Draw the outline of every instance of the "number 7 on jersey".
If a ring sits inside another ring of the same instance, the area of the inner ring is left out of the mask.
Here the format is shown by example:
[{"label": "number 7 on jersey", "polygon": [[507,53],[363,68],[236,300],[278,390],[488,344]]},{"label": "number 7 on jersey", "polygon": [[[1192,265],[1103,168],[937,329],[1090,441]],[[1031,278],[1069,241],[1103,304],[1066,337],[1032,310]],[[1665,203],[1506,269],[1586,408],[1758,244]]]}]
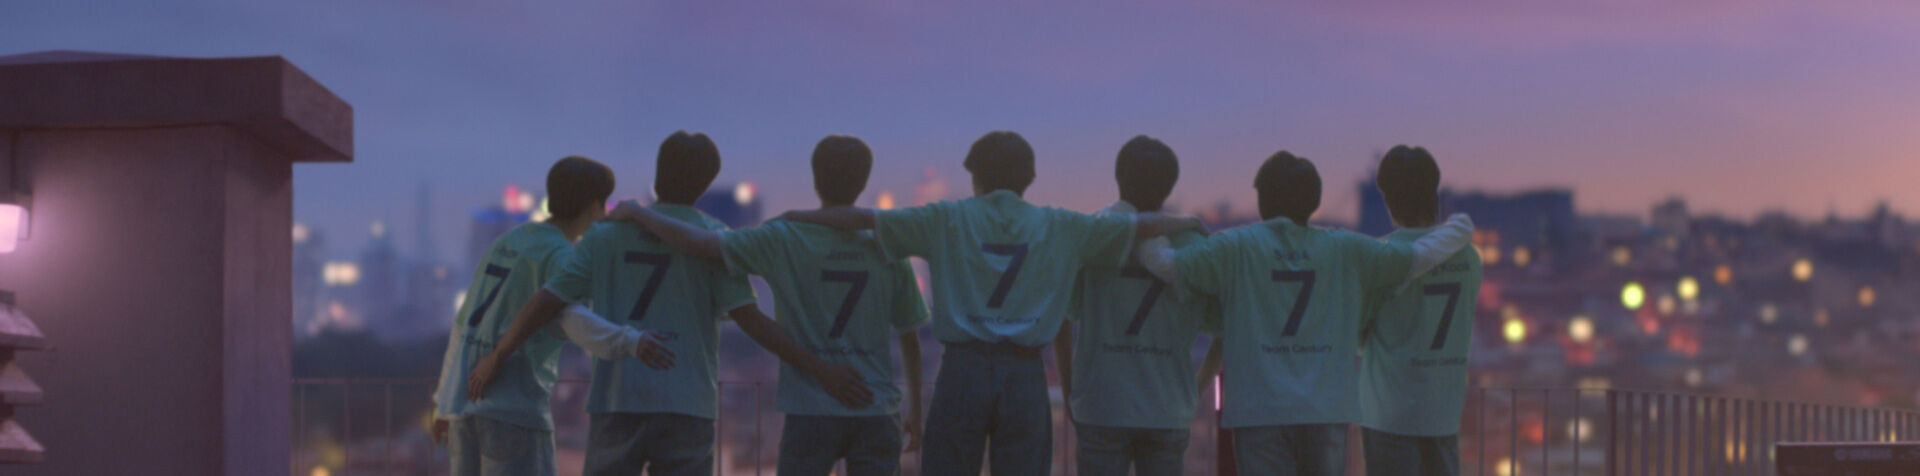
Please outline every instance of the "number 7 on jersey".
[{"label": "number 7 on jersey", "polygon": [[637,322],[643,320],[651,303],[660,287],[667,272],[671,265],[671,255],[663,253],[633,252],[627,252],[624,256],[625,263],[651,265],[652,270],[648,278],[644,283],[640,294],[629,316],[629,320]]}]

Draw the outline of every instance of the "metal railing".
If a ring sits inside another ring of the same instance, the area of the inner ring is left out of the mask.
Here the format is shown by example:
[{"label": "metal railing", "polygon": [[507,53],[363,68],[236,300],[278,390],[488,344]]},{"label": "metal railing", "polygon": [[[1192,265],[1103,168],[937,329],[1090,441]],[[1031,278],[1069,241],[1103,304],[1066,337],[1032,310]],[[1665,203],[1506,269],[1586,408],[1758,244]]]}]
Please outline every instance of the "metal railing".
[{"label": "metal railing", "polygon": [[[1470,392],[1460,431],[1460,455],[1463,474],[1490,476],[1543,475],[1622,475],[1773,474],[1773,445],[1784,442],[1819,441],[1892,441],[1920,435],[1920,414],[1913,411],[1617,389],[1529,388],[1477,388]],[[299,476],[361,474],[445,474],[446,455],[432,443],[426,432],[434,379],[297,379],[293,382],[296,412],[292,474]],[[776,463],[781,417],[773,408],[774,383],[765,381],[722,381],[716,436],[716,474],[771,474]],[[583,409],[587,380],[563,379],[556,387],[553,405],[561,473],[578,472],[587,422]],[[1217,474],[1231,452],[1221,446],[1216,411],[1207,410],[1194,421],[1187,459],[1188,474]],[[1065,421],[1056,392],[1054,413],[1054,474],[1073,475],[1073,430]],[[1350,474],[1362,474],[1358,432],[1354,433]],[[918,458],[911,455],[902,459],[904,474],[918,474]]]},{"label": "metal railing", "polygon": [[[305,378],[293,380],[295,418],[291,474],[298,476],[328,475],[447,474],[445,451],[434,445],[427,433],[432,393],[438,381],[426,378]],[[715,475],[773,475],[783,415],[774,410],[775,382],[722,380],[719,389],[720,410],[715,421]],[[578,474],[587,431],[584,403],[588,379],[563,377],[556,386],[552,403],[560,475]],[[1189,473],[1209,473],[1217,464],[1218,419],[1210,412],[1190,427],[1192,438],[1186,457]],[[1055,387],[1053,415],[1053,475],[1076,475],[1072,457],[1075,443],[1072,426],[1066,423],[1061,400]],[[919,474],[916,454],[902,458],[903,475]],[[929,384],[922,393],[930,398],[933,390]]]},{"label": "metal railing", "polygon": [[1640,390],[1544,388],[1478,388],[1470,396],[1461,433],[1463,473],[1482,475],[1774,475],[1774,446],[1779,443],[1819,441],[1890,442],[1920,434],[1920,413],[1908,410],[1818,404]]}]

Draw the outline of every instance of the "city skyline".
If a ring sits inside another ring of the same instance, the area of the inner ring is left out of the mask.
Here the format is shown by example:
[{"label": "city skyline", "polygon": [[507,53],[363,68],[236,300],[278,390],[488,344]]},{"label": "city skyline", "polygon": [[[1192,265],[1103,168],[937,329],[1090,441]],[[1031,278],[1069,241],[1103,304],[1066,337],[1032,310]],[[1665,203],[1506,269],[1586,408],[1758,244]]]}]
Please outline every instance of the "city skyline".
[{"label": "city skyline", "polygon": [[[422,240],[419,235],[425,228],[414,222],[369,217],[342,230],[330,230],[296,215],[296,242],[317,235],[335,241],[324,249],[327,260],[352,259],[375,245],[375,239],[384,239],[406,259],[423,263],[460,265],[472,250],[471,221],[478,215],[501,213],[507,207],[502,192],[526,194],[536,205],[543,196],[538,188],[525,188],[519,184],[506,184],[481,202],[454,205],[467,207],[455,226],[444,226],[439,219],[427,233],[430,239]],[[1676,202],[1693,208],[1690,197],[1674,193],[1650,201],[1638,210],[1597,210],[1582,206],[1582,196],[1570,188],[1547,185],[1501,190],[1458,188],[1443,184],[1442,193],[1451,196],[1471,196],[1489,198],[1510,198],[1542,194],[1566,194],[1571,200],[1575,220],[1602,221],[1634,220],[1639,226],[1654,227],[1656,208]],[[1376,235],[1378,223],[1364,222],[1364,193],[1377,194],[1365,180],[1342,186],[1330,183],[1323,187],[1322,209],[1313,218],[1319,223]],[[1870,220],[1886,206],[1886,211],[1904,217],[1904,210],[1888,201],[1880,201],[1858,210],[1831,209],[1817,214],[1797,214],[1778,209],[1761,210],[1750,216],[1731,216],[1712,210],[1690,209],[1694,215],[1747,223],[1757,222],[1776,212],[1803,223],[1815,223],[1833,219],[1848,223]],[[1171,212],[1201,216],[1215,221],[1235,224],[1255,218],[1256,208],[1228,200],[1205,203],[1183,202],[1176,193],[1166,204]],[[752,188],[754,206],[760,207],[761,216],[770,219],[790,209],[804,209],[818,206],[811,195],[804,201],[782,201],[765,195],[758,182],[715,183],[709,194],[737,193],[740,186]],[[952,191],[953,184],[932,176],[901,190],[869,188],[855,205],[878,208],[883,196],[896,207],[914,206],[927,197],[916,197],[916,189],[939,186]],[[431,203],[445,200],[445,196],[427,192],[433,187],[421,186],[413,200]],[[1336,212],[1328,209],[1327,203],[1351,204],[1351,210]],[[634,199],[646,202],[648,198],[615,194],[609,201]],[[533,219],[532,210],[518,210],[507,214]],[[429,244],[436,248],[422,257],[421,246]],[[1224,204],[1231,216],[1217,216]],[[942,199],[966,198],[949,192]],[[424,209],[421,203],[411,203],[410,210]],[[1118,196],[1107,199],[1102,205],[1117,200]]]},{"label": "city skyline", "polygon": [[[958,162],[970,140],[991,129],[1025,133],[1040,155],[1032,201],[1090,211],[1112,199],[1109,164],[1120,143],[1139,132],[1166,139],[1189,165],[1175,196],[1181,203],[1252,205],[1246,175],[1269,153],[1284,148],[1316,160],[1330,185],[1364,178],[1372,155],[1399,142],[1433,149],[1455,188],[1513,192],[1536,184],[1569,187],[1583,197],[1581,212],[1635,213],[1668,195],[1686,195],[1695,209],[1744,219],[1773,208],[1808,217],[1860,214],[1884,199],[1899,209],[1920,208],[1920,191],[1899,180],[1920,171],[1905,151],[1920,149],[1920,137],[1906,132],[1920,106],[1909,85],[1920,72],[1920,58],[1908,53],[1920,7],[1889,2],[1645,2],[1605,5],[1157,5],[1124,2],[1093,11],[1069,5],[892,5],[853,3],[776,6],[566,3],[533,8],[506,2],[350,2],[303,4],[208,2],[27,3],[4,7],[0,40],[12,52],[71,49],[198,57],[279,54],[296,62],[353,104],[360,125],[355,166],[303,165],[295,181],[296,217],[320,229],[343,230],[413,217],[406,204],[422,180],[435,186],[433,220],[447,230],[502,184],[532,184],[557,157],[577,153],[606,161],[622,176],[618,196],[645,196],[656,141],[677,128],[713,134],[728,162],[719,182],[756,181],[773,204],[807,204],[811,195],[806,177],[805,153],[825,133],[864,137],[876,153],[875,190],[914,182],[929,166],[960,191],[966,178]],[[1350,217],[1358,203],[1329,195],[1326,213]]]}]

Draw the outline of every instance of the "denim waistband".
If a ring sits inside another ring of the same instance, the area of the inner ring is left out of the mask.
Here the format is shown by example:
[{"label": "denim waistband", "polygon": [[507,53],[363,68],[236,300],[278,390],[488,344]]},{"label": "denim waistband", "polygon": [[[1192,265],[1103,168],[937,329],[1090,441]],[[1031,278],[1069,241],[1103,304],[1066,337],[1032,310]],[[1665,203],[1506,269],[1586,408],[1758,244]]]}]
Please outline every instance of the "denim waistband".
[{"label": "denim waistband", "polygon": [[957,349],[985,355],[1003,355],[1021,359],[1041,359],[1041,348],[1023,346],[1009,342],[999,342],[991,343],[974,340],[969,340],[958,342],[942,342],[947,349]]}]

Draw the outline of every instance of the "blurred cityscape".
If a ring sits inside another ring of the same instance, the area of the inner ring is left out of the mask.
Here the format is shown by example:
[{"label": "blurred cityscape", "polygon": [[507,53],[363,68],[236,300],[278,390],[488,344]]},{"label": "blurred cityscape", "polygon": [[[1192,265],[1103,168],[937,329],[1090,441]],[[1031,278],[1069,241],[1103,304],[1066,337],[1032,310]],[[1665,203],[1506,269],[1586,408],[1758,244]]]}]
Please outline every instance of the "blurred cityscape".
[{"label": "blurred cityscape", "polygon": [[[1645,215],[1582,214],[1571,190],[1551,188],[1515,193],[1444,190],[1443,213],[1469,213],[1480,227],[1474,240],[1486,264],[1471,361],[1475,386],[1658,390],[1839,405],[1915,408],[1920,382],[1899,378],[1920,368],[1920,293],[1920,229],[1887,206],[1811,218],[1768,212],[1749,222],[1692,212],[1682,196],[1650,205]],[[519,223],[543,218],[538,191],[506,186],[498,203],[475,204],[464,248],[452,254],[433,249],[432,230],[421,230],[405,255],[387,233],[396,224],[370,223],[371,244],[346,260],[327,247],[329,233],[362,233],[358,230],[322,230],[294,225],[295,376],[313,383],[329,379],[399,379],[400,387],[336,389],[324,396],[298,392],[301,422],[347,420],[346,425],[299,425],[295,467],[339,467],[342,451],[386,425],[392,433],[377,444],[410,446],[426,468],[440,464],[423,433],[432,381],[437,375],[449,324],[475,260],[495,237]],[[729,324],[722,337],[723,393],[722,466],[771,468],[779,419],[769,406],[776,361]],[[812,202],[768,206],[749,183],[715,187],[697,205],[735,228],[762,221],[763,210],[812,206]],[[564,471],[576,471],[586,422],[579,412],[585,385],[576,381],[558,389],[556,410]],[[1327,193],[1359,193],[1360,213],[1353,222],[1327,219],[1321,224],[1380,236],[1394,227],[1371,181]],[[906,198],[884,191],[869,194],[865,205],[884,209],[952,198],[945,183],[930,171]],[[1254,213],[1224,204],[1204,208],[1170,207],[1200,215],[1216,230],[1256,221]],[[584,379],[590,364],[571,347],[563,357],[563,378]],[[377,409],[385,398],[387,413],[342,417],[340,405]],[[929,384],[941,349],[924,334]],[[427,223],[430,194],[422,185],[416,223]],[[754,279],[765,310],[774,310],[764,282]],[[727,450],[755,446],[758,461]],[[1196,437],[1206,436],[1210,422],[1195,422]],[[1540,435],[1539,421],[1521,434]],[[1197,469],[1210,460],[1188,458]]]}]

